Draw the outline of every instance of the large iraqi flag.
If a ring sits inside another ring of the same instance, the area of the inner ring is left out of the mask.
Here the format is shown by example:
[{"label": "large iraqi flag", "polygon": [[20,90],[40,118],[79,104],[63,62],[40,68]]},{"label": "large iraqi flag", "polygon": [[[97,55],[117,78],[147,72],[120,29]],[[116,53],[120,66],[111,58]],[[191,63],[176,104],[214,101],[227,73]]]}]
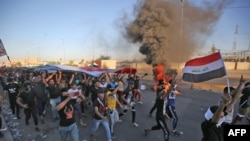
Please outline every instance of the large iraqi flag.
[{"label": "large iraqi flag", "polygon": [[3,44],[2,40],[0,38],[0,57],[6,55],[7,55],[6,51]]},{"label": "large iraqi flag", "polygon": [[226,75],[226,71],[223,59],[222,58],[220,52],[217,52],[210,55],[203,57],[193,59],[186,62],[185,66],[183,69],[183,78],[182,78],[184,81],[196,83],[201,82],[207,81],[215,78],[219,78],[224,76]]}]

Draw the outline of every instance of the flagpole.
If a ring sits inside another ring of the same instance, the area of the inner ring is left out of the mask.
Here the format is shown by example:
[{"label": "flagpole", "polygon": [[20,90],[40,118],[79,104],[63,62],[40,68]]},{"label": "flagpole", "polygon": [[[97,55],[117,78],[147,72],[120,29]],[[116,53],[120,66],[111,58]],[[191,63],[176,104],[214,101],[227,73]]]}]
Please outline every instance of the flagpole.
[{"label": "flagpole", "polygon": [[4,51],[5,53],[2,55],[6,55],[9,62],[10,62],[10,67],[12,65],[9,57],[5,48],[4,47],[2,40],[0,38],[0,49]]},{"label": "flagpole", "polygon": [[[229,80],[228,73],[225,66],[225,65],[223,60],[224,67],[226,74],[226,78],[228,91],[230,94],[230,87]],[[221,58],[223,59],[219,49],[218,50],[218,51],[220,55]]]}]

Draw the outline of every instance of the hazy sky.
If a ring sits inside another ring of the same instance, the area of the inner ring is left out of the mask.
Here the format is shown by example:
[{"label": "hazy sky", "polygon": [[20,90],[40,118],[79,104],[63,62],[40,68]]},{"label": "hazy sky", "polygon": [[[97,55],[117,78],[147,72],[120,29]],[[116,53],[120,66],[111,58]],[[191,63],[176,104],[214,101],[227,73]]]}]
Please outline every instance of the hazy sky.
[{"label": "hazy sky", "polygon": [[[0,37],[10,58],[39,57],[43,60],[47,61],[64,59],[69,60],[79,60],[84,59],[89,60],[104,55],[111,56],[112,59],[123,59],[138,58],[142,57],[138,50],[137,45],[127,43],[121,34],[122,26],[121,18],[125,16],[128,18],[133,18],[133,9],[138,0],[10,0],[0,0]],[[238,33],[236,50],[247,50],[250,46],[250,0],[235,0],[235,2],[225,8],[215,28],[213,35],[207,38],[204,48],[196,53],[203,53],[211,50],[212,44],[223,51],[231,51],[233,48],[234,34],[236,25],[238,25]],[[195,6],[199,6],[199,0],[185,0],[194,3]],[[6,60],[6,56],[2,56],[0,60]],[[185,17],[185,9],[184,14]]]}]

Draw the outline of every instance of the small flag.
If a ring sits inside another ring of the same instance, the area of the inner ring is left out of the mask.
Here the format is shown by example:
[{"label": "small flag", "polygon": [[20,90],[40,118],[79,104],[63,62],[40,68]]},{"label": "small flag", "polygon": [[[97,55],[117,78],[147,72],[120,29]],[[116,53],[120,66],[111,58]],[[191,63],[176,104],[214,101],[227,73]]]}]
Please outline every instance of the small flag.
[{"label": "small flag", "polygon": [[2,40],[0,38],[0,57],[6,55],[7,55],[6,51],[3,44]]},{"label": "small flag", "polygon": [[200,82],[207,81],[211,79],[218,78],[222,77],[226,75],[226,72],[224,62],[219,51],[210,55],[204,57],[198,58],[193,59],[186,62],[185,66],[183,69],[183,80],[189,82],[193,82],[195,83]]},{"label": "small flag", "polygon": [[100,62],[96,61],[94,61],[93,64],[94,67],[100,67]]}]

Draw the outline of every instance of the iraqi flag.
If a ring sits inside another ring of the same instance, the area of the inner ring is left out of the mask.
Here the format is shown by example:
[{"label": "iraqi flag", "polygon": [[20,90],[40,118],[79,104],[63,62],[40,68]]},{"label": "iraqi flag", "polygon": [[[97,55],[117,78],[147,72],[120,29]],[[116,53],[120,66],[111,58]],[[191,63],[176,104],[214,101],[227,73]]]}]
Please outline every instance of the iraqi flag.
[{"label": "iraqi flag", "polygon": [[189,82],[194,82],[194,83],[206,81],[216,78],[218,78],[222,77],[226,75],[226,72],[224,62],[219,51],[210,55],[203,57],[193,59],[186,62],[185,66],[183,69],[183,80]]},{"label": "iraqi flag", "polygon": [[0,57],[6,55],[7,55],[6,51],[3,44],[2,40],[0,38]]},{"label": "iraqi flag", "polygon": [[96,61],[94,61],[93,64],[94,67],[100,67],[100,62]]}]

